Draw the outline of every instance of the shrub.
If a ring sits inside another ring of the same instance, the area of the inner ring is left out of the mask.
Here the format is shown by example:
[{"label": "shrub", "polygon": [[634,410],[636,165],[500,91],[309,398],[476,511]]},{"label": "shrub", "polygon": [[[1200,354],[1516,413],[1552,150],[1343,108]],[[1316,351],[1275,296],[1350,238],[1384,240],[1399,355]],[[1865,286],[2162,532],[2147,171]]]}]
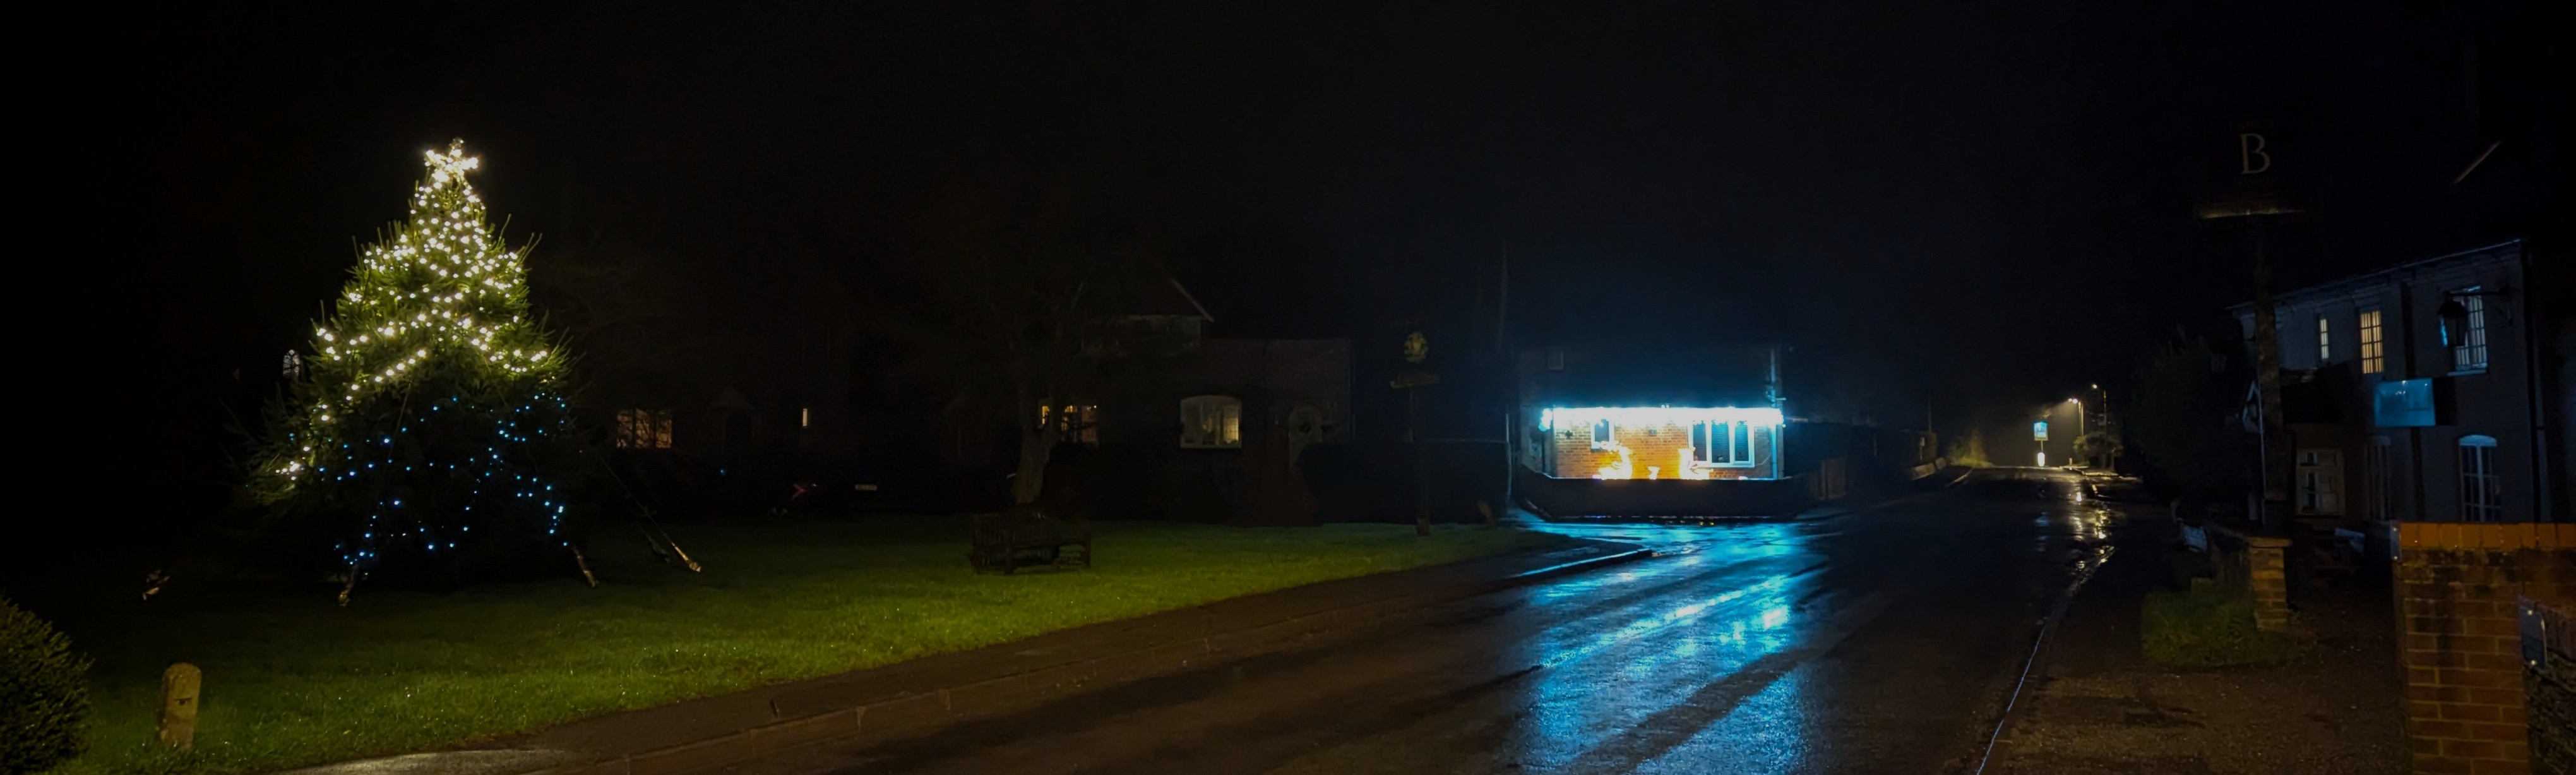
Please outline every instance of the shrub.
[{"label": "shrub", "polygon": [[2203,580],[2196,580],[2186,592],[2153,592],[2144,601],[2141,626],[2145,656],[2153,662],[2176,667],[2217,667],[2288,662],[2304,651],[2308,640],[2292,633],[2264,631],[2256,628],[2251,598],[2243,592]]},{"label": "shrub", "polygon": [[2215,564],[2206,553],[2194,551],[2174,551],[2166,554],[2171,572],[2171,588],[2179,590],[2191,589],[2196,583],[2203,583],[2217,574]]},{"label": "shrub", "polygon": [[87,745],[86,718],[90,703],[84,677],[89,663],[71,653],[68,640],[48,624],[0,597],[0,772],[10,775],[43,771],[80,753]]}]

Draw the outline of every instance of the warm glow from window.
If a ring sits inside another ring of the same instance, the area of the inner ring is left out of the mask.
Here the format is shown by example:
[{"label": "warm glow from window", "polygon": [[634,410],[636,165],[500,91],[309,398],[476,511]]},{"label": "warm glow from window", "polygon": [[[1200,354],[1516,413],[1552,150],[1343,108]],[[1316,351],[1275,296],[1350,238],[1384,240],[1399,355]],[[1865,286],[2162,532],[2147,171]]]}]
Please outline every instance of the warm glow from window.
[{"label": "warm glow from window", "polygon": [[1098,406],[1089,404],[1054,407],[1043,404],[1037,407],[1041,427],[1049,427],[1058,432],[1059,441],[1098,446]]},{"label": "warm glow from window", "polygon": [[2363,374],[2378,374],[2385,370],[2383,330],[2381,326],[2381,312],[2377,310],[2367,310],[2358,314],[2358,341],[2361,359],[2361,370]]},{"label": "warm glow from window", "polygon": [[800,427],[810,427],[811,423],[811,411],[810,407],[802,407],[800,410]]},{"label": "warm glow from window", "polygon": [[1777,430],[1785,419],[1779,409],[1770,407],[1583,407],[1543,409],[1539,418],[1541,428],[1566,445],[1552,453],[1565,473],[1597,479],[1671,479],[1770,478],[1755,469],[1776,450]]},{"label": "warm glow from window", "polygon": [[617,412],[617,428],[614,441],[617,448],[638,449],[671,449],[672,424],[670,411],[657,409],[628,409]]},{"label": "warm glow from window", "polygon": [[1197,396],[1182,400],[1182,426],[1180,446],[1184,448],[1241,448],[1240,428],[1241,401],[1229,396]]}]

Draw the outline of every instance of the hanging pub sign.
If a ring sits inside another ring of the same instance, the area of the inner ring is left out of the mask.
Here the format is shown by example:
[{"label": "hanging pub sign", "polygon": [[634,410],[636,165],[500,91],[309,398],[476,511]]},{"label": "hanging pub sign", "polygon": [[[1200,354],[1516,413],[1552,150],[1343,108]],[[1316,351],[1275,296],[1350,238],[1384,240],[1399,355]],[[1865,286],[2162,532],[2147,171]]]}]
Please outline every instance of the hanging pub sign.
[{"label": "hanging pub sign", "polygon": [[1425,366],[1430,351],[1426,336],[1419,330],[1410,333],[1403,339],[1402,348],[1406,366],[1400,369],[1390,384],[1393,388],[1403,389],[1439,383],[1439,377]]},{"label": "hanging pub sign", "polygon": [[2038,421],[2033,423],[2033,439],[2037,441],[2047,441],[2049,437],[2048,432],[2048,423],[2044,421]]},{"label": "hanging pub sign", "polygon": [[2205,220],[2298,213],[2306,208],[2297,199],[2294,181],[2299,159],[2310,158],[2291,134],[2272,121],[2238,121],[2225,130],[2205,135],[2198,166],[2199,192],[2194,206],[2198,217]]}]

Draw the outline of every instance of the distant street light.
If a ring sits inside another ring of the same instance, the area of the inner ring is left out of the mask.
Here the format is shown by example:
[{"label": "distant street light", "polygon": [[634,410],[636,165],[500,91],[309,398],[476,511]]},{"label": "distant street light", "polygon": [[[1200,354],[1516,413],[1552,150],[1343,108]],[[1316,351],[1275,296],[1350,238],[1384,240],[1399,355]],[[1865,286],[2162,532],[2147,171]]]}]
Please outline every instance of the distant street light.
[{"label": "distant street light", "polygon": [[2073,445],[2075,449],[2074,459],[2083,467],[2090,467],[2084,464],[2085,458],[2082,449],[2084,443],[2086,415],[2084,405],[2079,398],[2068,398],[2067,403],[2074,405],[2078,413],[2078,431]]}]

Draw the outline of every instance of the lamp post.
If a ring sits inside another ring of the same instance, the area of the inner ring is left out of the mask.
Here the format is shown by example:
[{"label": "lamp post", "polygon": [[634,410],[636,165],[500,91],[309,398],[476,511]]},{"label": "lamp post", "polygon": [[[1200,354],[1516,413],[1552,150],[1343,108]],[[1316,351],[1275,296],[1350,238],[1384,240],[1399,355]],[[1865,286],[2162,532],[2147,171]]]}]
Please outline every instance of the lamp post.
[{"label": "lamp post", "polygon": [[2078,414],[2078,432],[2071,446],[2074,453],[2070,457],[2077,461],[2080,467],[2089,467],[2089,459],[2084,453],[2081,447],[2086,436],[2085,413],[2085,405],[2077,398],[2068,398],[2067,403],[2074,405]]}]

